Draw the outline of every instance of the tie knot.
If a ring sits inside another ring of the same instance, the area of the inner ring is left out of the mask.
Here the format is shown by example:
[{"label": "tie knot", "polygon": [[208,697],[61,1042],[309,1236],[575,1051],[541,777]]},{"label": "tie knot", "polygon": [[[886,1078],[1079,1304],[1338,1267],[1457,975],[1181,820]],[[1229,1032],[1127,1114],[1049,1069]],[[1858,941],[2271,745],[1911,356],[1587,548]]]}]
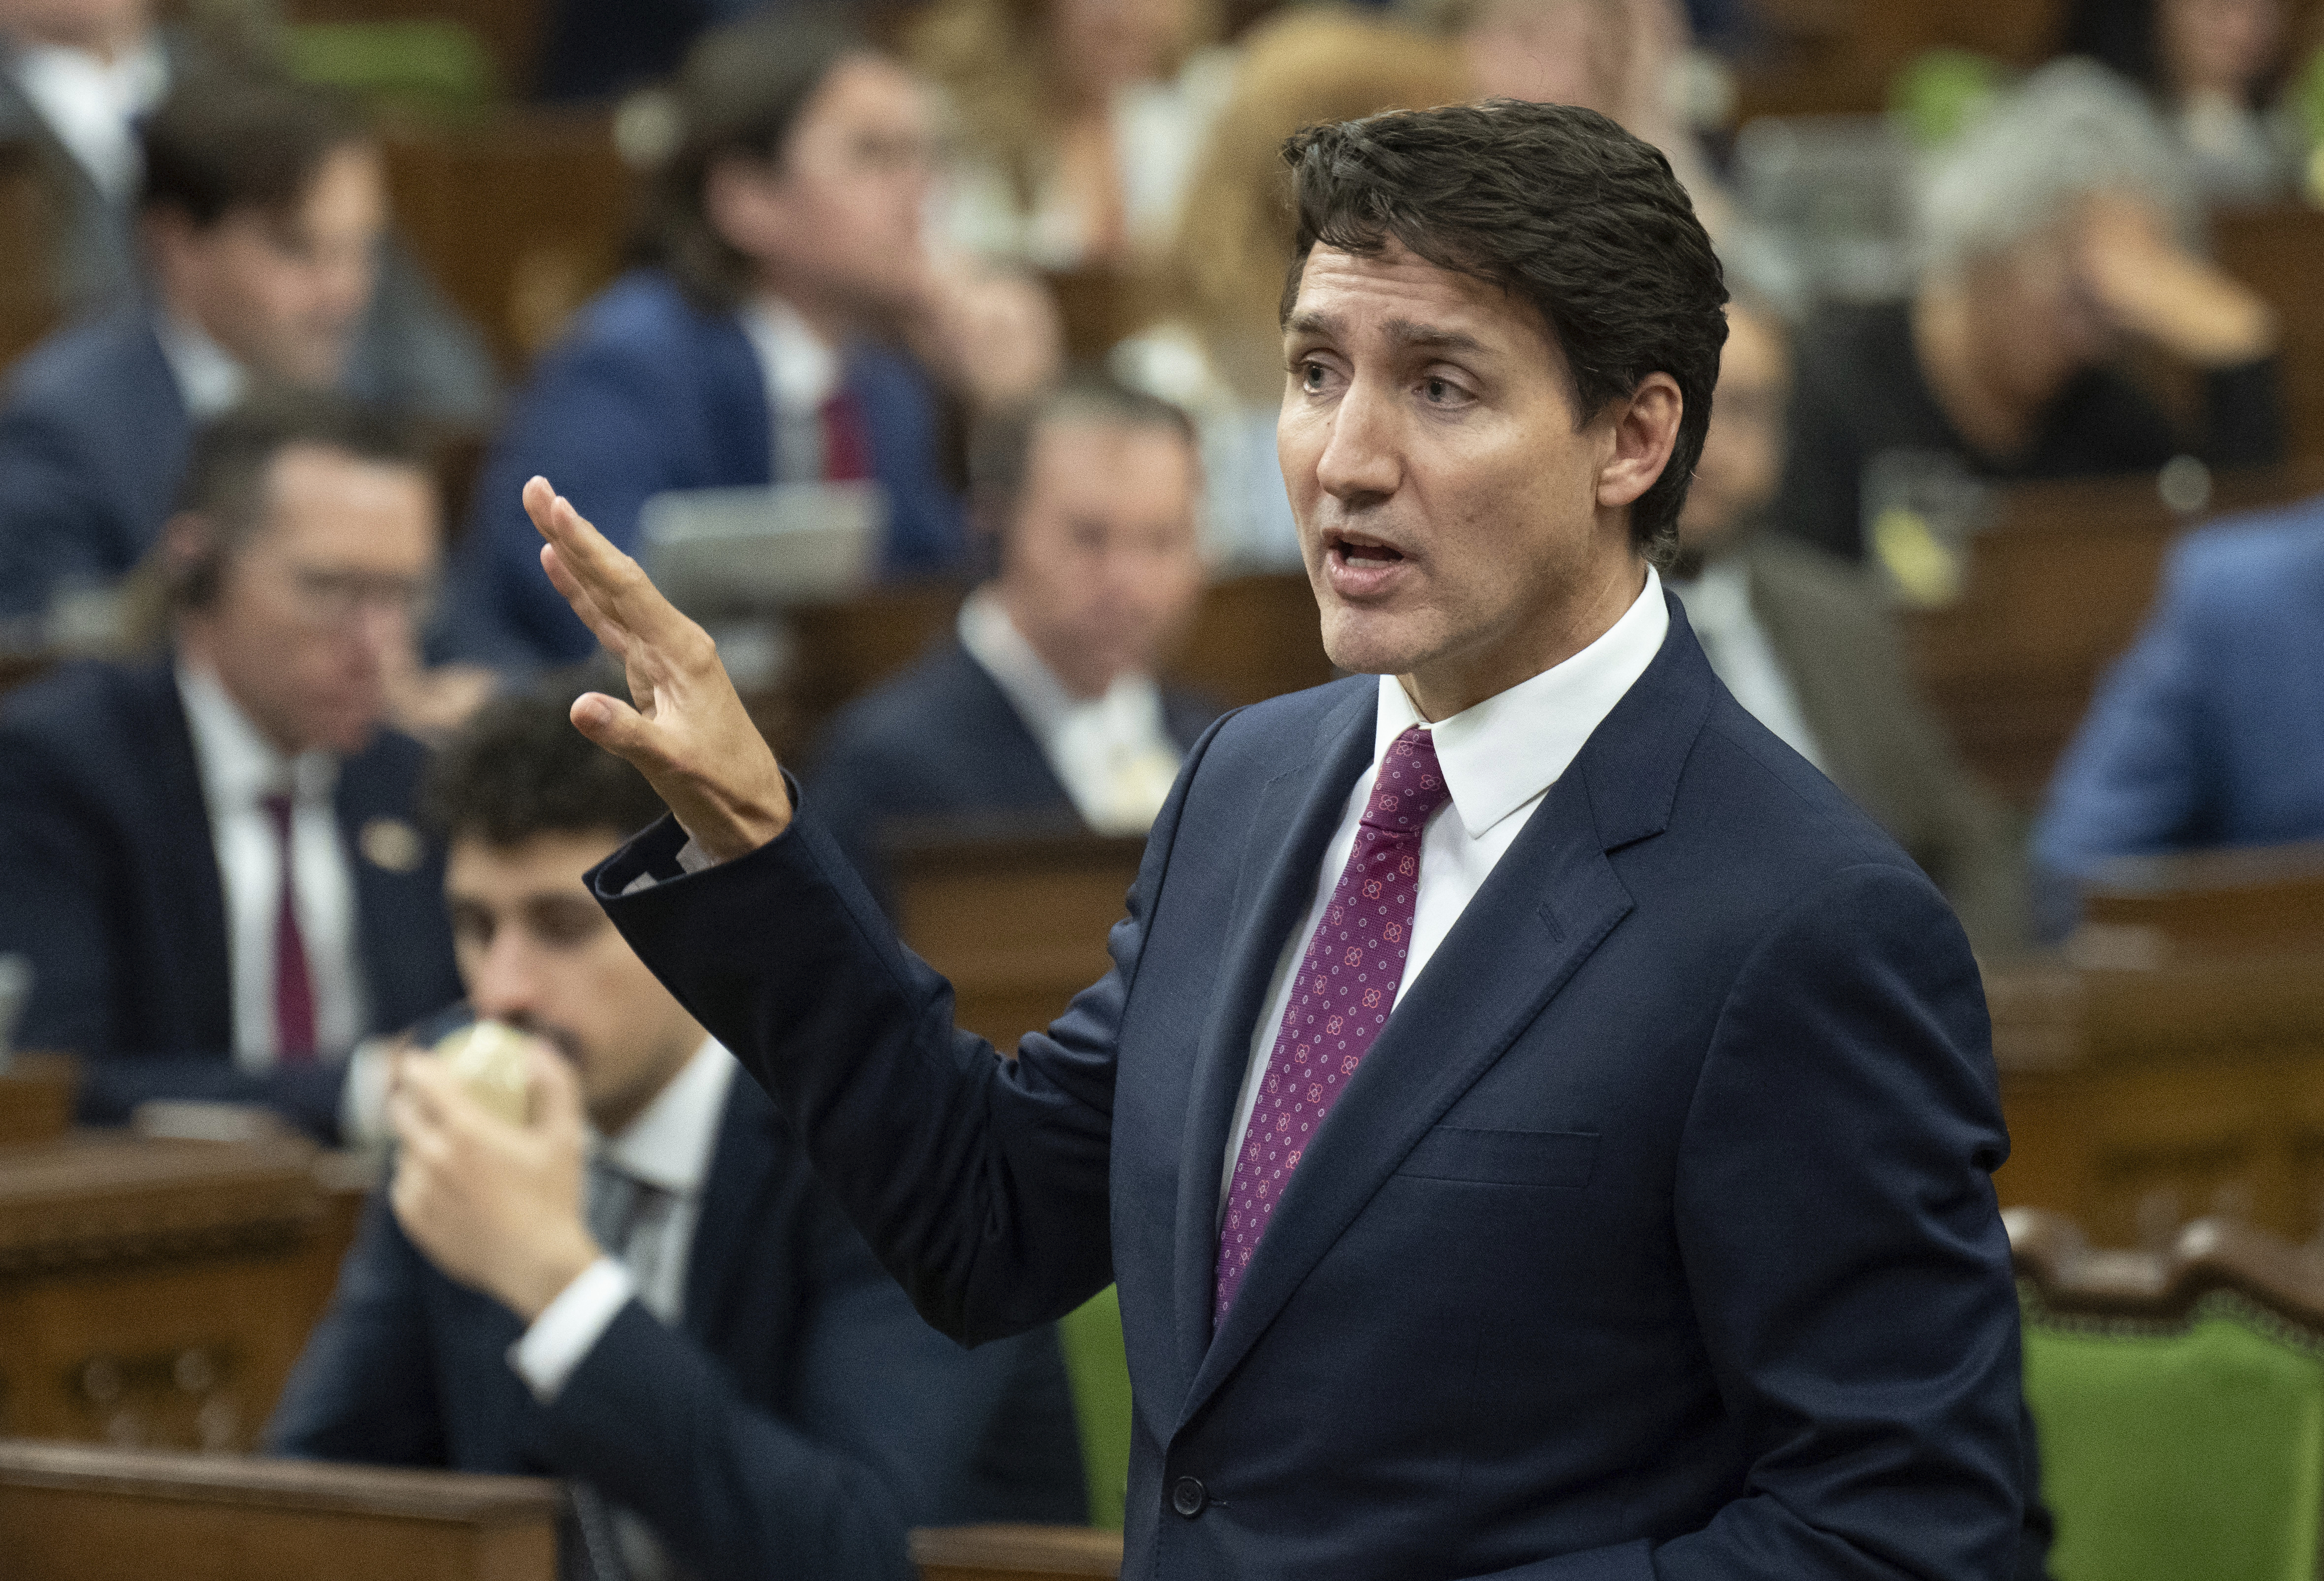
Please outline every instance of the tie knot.
[{"label": "tie knot", "polygon": [[1440,768],[1431,732],[1417,726],[1405,730],[1391,745],[1380,767],[1362,821],[1367,825],[1386,832],[1417,835],[1429,817],[1449,798],[1450,791]]},{"label": "tie knot", "polygon": [[268,815],[279,837],[287,840],[290,829],[294,807],[293,798],[289,793],[276,792],[260,796],[260,804]]}]

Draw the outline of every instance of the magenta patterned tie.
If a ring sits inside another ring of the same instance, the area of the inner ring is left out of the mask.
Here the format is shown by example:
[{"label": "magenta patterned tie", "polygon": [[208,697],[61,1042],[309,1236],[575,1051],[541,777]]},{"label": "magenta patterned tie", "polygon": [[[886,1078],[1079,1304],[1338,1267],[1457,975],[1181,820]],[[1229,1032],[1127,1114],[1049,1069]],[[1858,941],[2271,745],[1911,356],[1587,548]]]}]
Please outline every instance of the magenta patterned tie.
[{"label": "magenta patterned tie", "polygon": [[1408,728],[1392,744],[1377,776],[1355,843],[1323,918],[1309,941],[1232,1175],[1216,1268],[1213,1325],[1222,1323],[1292,1171],[1388,1018],[1404,973],[1416,910],[1421,839],[1427,819],[1449,796],[1428,731]]}]

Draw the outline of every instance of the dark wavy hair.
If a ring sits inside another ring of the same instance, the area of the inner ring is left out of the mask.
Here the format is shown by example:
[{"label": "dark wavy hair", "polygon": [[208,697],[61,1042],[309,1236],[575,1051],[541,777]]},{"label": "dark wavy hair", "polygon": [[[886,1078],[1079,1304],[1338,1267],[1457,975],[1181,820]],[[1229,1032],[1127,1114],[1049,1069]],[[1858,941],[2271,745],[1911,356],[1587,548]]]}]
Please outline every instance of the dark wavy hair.
[{"label": "dark wavy hair", "polygon": [[589,741],[569,722],[570,704],[586,690],[622,691],[612,677],[594,672],[566,676],[487,703],[437,754],[421,786],[420,810],[424,823],[446,844],[470,839],[499,850],[513,849],[540,835],[636,831],[654,822],[666,809],[639,770]]},{"label": "dark wavy hair", "polygon": [[1580,420],[1584,423],[1656,371],[1670,375],[1683,397],[1677,441],[1662,474],[1631,507],[1632,541],[1652,564],[1666,566],[1677,550],[1677,519],[1703,442],[1726,328],[1721,264],[1664,154],[1588,108],[1506,100],[1389,114],[1302,130],[1283,145],[1293,176],[1297,232],[1280,308],[1288,319],[1308,254],[1318,244],[1355,254],[1378,254],[1392,241],[1434,265],[1491,281],[1540,310],[1562,354]]}]

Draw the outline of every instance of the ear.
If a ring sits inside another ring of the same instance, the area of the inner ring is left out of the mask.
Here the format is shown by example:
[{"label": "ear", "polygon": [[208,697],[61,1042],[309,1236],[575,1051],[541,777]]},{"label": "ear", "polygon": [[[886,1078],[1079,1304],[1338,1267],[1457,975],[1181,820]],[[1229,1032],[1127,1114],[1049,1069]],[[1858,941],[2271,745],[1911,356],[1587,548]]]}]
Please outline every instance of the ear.
[{"label": "ear", "polygon": [[773,162],[731,152],[713,159],[703,173],[703,213],[716,234],[741,253],[754,257],[764,251],[763,239],[786,226],[779,195],[786,188]]},{"label": "ear", "polygon": [[1633,504],[1659,479],[1672,456],[1683,412],[1683,398],[1674,377],[1659,372],[1647,374],[1630,396],[1609,405],[1611,451],[1598,475],[1596,501],[1602,508],[1618,508]]},{"label": "ear", "polygon": [[180,584],[215,554],[216,536],[208,519],[195,511],[180,511],[165,523],[156,547],[159,560],[172,585]]}]

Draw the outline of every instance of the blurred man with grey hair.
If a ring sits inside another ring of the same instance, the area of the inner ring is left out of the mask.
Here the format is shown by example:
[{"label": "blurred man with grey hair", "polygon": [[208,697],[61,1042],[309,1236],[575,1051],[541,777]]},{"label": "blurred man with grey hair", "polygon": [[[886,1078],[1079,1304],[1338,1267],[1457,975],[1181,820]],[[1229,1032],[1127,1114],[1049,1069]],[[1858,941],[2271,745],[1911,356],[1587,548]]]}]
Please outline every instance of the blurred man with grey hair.
[{"label": "blurred man with grey hair", "polygon": [[[1826,308],[1803,332],[1791,420],[1793,445],[1774,519],[1780,529],[1849,559],[1866,554],[1866,471],[1885,457],[1904,455],[1914,466],[2005,482],[2154,470],[2182,451],[2220,468],[2267,464],[2282,455],[2282,427],[2276,390],[2277,323],[2264,301],[2200,258],[2189,244],[2200,224],[2185,165],[2134,95],[2089,62],[2065,61],[2036,73],[1949,152],[1921,193],[1923,271],[1908,301]],[[2182,436],[2153,398],[2111,365],[2135,345],[2200,372],[2204,391],[2202,433]]]}]

